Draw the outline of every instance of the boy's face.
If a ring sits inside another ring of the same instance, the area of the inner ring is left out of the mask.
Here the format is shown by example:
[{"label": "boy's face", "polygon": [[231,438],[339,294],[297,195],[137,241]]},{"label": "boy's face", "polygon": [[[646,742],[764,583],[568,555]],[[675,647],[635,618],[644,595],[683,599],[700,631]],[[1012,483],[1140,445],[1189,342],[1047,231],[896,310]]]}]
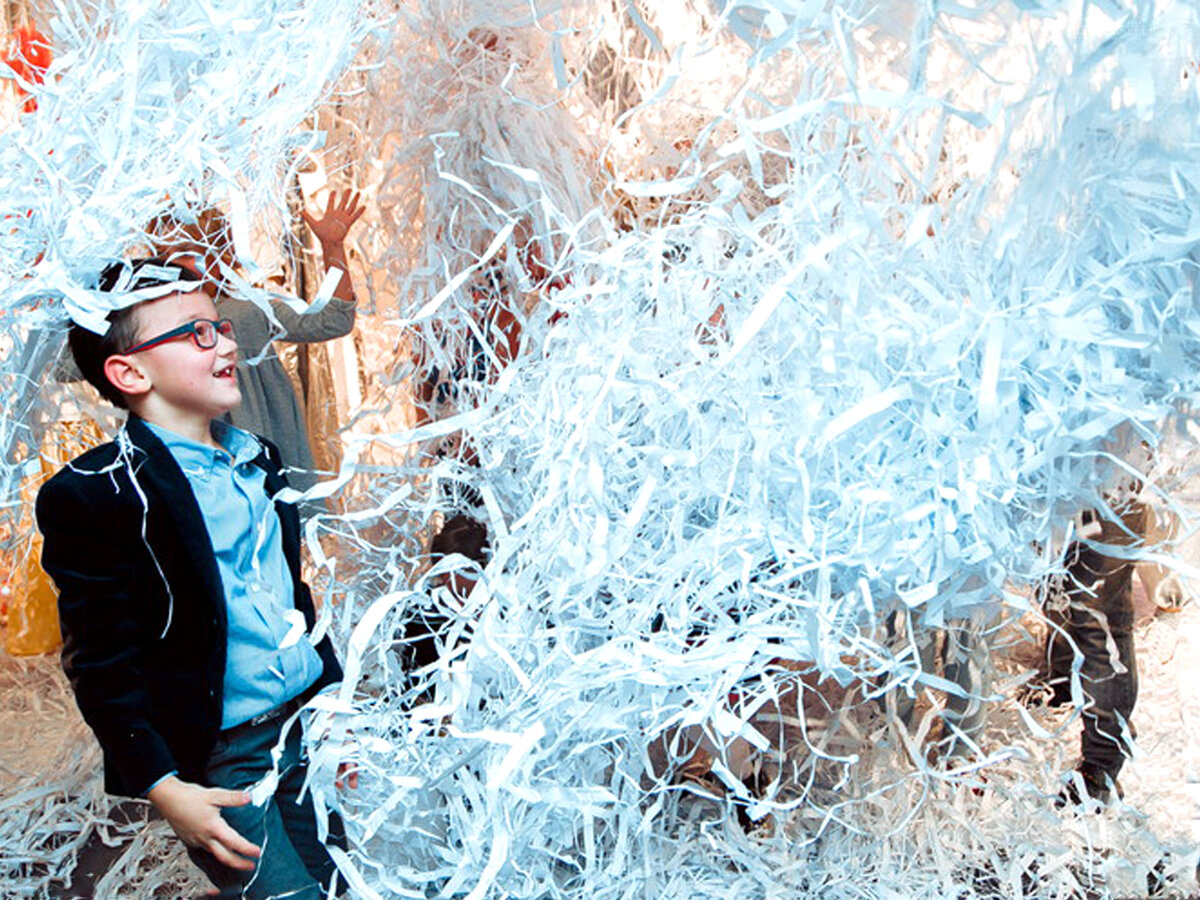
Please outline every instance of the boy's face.
[{"label": "boy's face", "polygon": [[[218,334],[216,346],[202,349],[192,336],[181,336],[118,358],[127,360],[143,377],[131,399],[141,396],[139,410],[154,422],[154,416],[175,419],[212,420],[228,412],[240,403],[241,397],[236,378],[237,345],[233,338]],[[139,304],[135,313],[137,345],[198,319],[217,320],[216,308],[211,298],[201,290],[184,294],[175,294]]]}]

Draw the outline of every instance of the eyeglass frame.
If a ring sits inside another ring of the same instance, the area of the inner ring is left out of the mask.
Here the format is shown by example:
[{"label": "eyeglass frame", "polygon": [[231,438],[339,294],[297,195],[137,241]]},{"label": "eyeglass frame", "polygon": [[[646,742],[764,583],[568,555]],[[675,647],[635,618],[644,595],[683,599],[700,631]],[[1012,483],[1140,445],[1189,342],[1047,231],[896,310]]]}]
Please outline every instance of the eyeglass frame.
[{"label": "eyeglass frame", "polygon": [[[138,344],[124,351],[122,355],[128,355],[148,349],[181,337],[190,336],[198,349],[211,349],[216,346],[221,335],[234,339],[234,326],[231,319],[227,318],[216,319],[198,318],[177,327]],[[195,326],[201,323],[205,323],[213,326],[214,341],[207,345],[202,342]]]}]

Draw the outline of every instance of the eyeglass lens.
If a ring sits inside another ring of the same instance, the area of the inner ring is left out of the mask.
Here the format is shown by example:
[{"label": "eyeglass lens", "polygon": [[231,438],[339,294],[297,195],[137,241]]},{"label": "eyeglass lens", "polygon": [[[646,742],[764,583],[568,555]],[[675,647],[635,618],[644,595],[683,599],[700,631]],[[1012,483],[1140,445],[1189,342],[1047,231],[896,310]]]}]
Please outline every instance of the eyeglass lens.
[{"label": "eyeglass lens", "polygon": [[232,322],[227,319],[223,319],[215,322],[210,320],[198,320],[193,323],[194,335],[199,346],[203,349],[208,349],[216,346],[218,333],[232,339],[234,332]]}]

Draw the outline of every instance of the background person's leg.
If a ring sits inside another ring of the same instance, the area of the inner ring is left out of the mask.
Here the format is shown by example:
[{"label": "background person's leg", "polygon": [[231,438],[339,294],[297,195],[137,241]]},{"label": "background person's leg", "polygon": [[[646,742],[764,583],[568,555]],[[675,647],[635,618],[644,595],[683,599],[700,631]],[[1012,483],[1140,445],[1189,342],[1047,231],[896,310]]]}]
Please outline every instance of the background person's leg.
[{"label": "background person's leg", "polygon": [[947,692],[943,717],[946,731],[943,752],[947,757],[971,758],[977,750],[976,738],[980,736],[987,721],[988,705],[987,697],[991,689],[991,649],[982,626],[968,620],[949,622],[945,631],[942,653],[944,677],[962,689],[966,696]]},{"label": "background person's leg", "polygon": [[[1107,795],[1109,782],[1114,782],[1131,750],[1130,743],[1135,734],[1130,718],[1136,701],[1138,684],[1133,632],[1133,604],[1132,579],[1136,564],[1131,560],[1106,554],[1090,545],[1080,543],[1072,546],[1068,559],[1065,609],[1051,616],[1051,621],[1060,623],[1067,635],[1052,631],[1048,644],[1051,684],[1057,698],[1070,696],[1070,671],[1076,652],[1082,655],[1080,674],[1083,699],[1080,772],[1090,795],[1100,797]],[[1101,533],[1094,539],[1097,544],[1127,547],[1139,542],[1144,531],[1147,511],[1143,504],[1132,502],[1121,511],[1122,522],[1103,521]]]}]

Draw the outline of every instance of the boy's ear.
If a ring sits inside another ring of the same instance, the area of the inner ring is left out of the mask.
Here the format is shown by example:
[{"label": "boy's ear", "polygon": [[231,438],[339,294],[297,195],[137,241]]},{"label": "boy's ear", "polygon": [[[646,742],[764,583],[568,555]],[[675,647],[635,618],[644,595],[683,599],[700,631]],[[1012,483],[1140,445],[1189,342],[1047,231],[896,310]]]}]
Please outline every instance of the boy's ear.
[{"label": "boy's ear", "polygon": [[137,362],[133,356],[119,355],[112,355],[106,359],[103,367],[105,375],[112,384],[123,394],[131,396],[140,396],[149,392],[153,384],[148,375]]}]

